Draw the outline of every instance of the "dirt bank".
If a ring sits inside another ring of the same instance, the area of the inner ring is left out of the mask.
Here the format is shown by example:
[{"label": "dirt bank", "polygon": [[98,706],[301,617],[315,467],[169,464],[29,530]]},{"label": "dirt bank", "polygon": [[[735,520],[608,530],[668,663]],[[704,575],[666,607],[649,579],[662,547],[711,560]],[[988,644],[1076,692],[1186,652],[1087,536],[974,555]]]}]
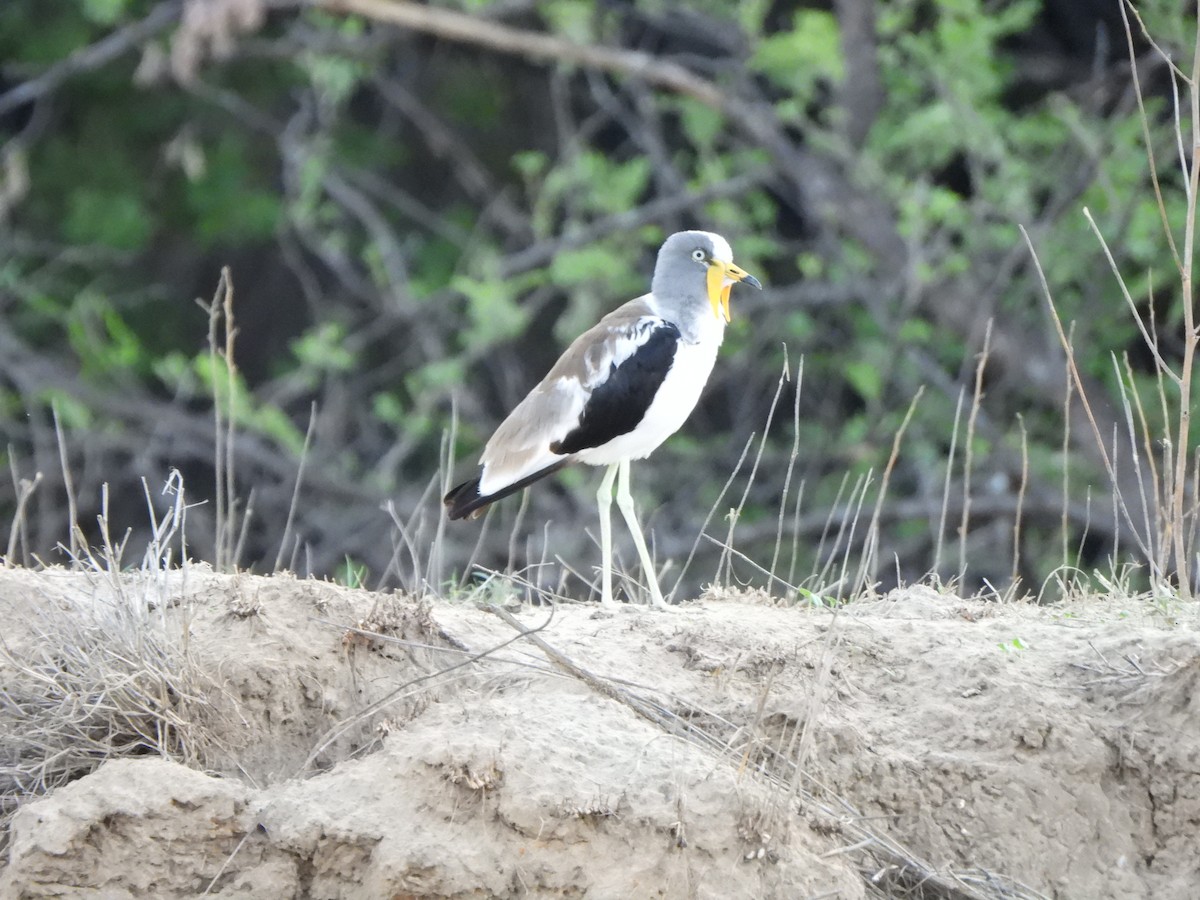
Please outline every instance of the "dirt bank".
[{"label": "dirt bank", "polygon": [[753,596],[705,600],[665,614],[630,608],[609,615],[587,605],[513,610],[531,637],[491,612],[445,602],[424,603],[283,577],[217,576],[196,568],[160,577],[0,571],[1,684],[10,712],[0,758],[10,795],[18,774],[28,788],[33,731],[78,714],[84,742],[96,742],[105,703],[64,705],[51,695],[85,664],[53,643],[57,634],[81,647],[136,647],[96,666],[120,667],[141,653],[156,662],[105,684],[139,684],[177,761],[145,753],[150,740],[124,742],[134,758],[114,759],[20,807],[12,821],[0,896],[209,897],[842,897],[914,896],[1193,899],[1200,881],[1200,636],[1195,610],[1097,602],[1054,608],[971,602],[917,588],[840,610],[783,608]]}]

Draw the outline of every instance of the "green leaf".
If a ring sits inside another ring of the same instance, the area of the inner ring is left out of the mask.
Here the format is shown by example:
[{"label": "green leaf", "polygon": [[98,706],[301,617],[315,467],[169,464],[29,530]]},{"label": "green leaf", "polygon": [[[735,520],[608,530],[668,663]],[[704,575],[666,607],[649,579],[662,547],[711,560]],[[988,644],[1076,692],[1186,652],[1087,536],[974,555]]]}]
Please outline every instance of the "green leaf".
[{"label": "green leaf", "polygon": [[305,55],[303,64],[304,68],[322,100],[335,105],[340,105],[350,97],[367,74],[367,69],[364,63],[338,55],[313,53]]},{"label": "green leaf", "polygon": [[259,169],[247,137],[227,132],[209,152],[204,172],[197,178],[186,183],[186,198],[196,218],[196,230],[202,239],[211,244],[227,244],[266,238],[274,234],[281,215],[281,204],[278,194],[269,184],[267,170]]},{"label": "green leaf", "polygon": [[600,243],[561,252],[550,262],[550,278],[552,283],[565,287],[591,282],[608,280],[614,271],[620,271],[623,267],[610,249]]},{"label": "green leaf", "polygon": [[36,394],[36,400],[55,411],[64,429],[69,430],[85,430],[90,428],[94,421],[94,414],[84,403],[70,393],[59,389],[48,388],[40,391]]},{"label": "green leaf", "polygon": [[108,297],[93,290],[83,290],[75,297],[65,321],[66,331],[71,347],[79,358],[85,377],[110,380],[117,374],[149,369],[150,355],[136,333],[114,307]]},{"label": "green leaf", "polygon": [[844,77],[838,22],[833,13],[828,11],[807,9],[794,13],[792,28],[763,38],[756,47],[749,64],[751,68],[767,76],[779,85],[802,97],[810,97],[819,79],[838,82]]},{"label": "green leaf", "polygon": [[334,576],[335,581],[347,587],[354,589],[360,589],[366,586],[369,574],[369,568],[365,563],[361,563],[347,555],[337,569]]},{"label": "green leaf", "polygon": [[82,0],[82,7],[85,17],[92,22],[99,25],[110,26],[119,21],[123,16],[130,0]]},{"label": "green leaf", "polygon": [[878,400],[882,394],[882,376],[877,367],[871,363],[859,360],[853,360],[846,363],[843,370],[847,380],[863,400],[872,401]]},{"label": "green leaf", "polygon": [[623,212],[635,206],[647,187],[651,171],[651,161],[648,157],[640,156],[624,162],[613,162],[603,155],[594,152],[583,154],[579,160],[579,188],[587,193],[582,195],[589,204],[599,211],[609,213]]},{"label": "green leaf", "polygon": [[398,396],[392,392],[379,392],[372,396],[372,411],[374,416],[381,421],[392,426],[399,426],[405,423],[406,418],[404,405]]},{"label": "green leaf", "polygon": [[196,393],[199,388],[199,381],[194,370],[191,359],[183,353],[176,351],[167,354],[153,361],[151,367],[153,374],[174,393],[188,395]]},{"label": "green leaf", "polygon": [[592,44],[596,39],[594,24],[597,14],[597,5],[589,0],[556,0],[552,3],[542,3],[539,8],[540,13],[549,23],[553,31],[577,44]]},{"label": "green leaf", "polygon": [[428,393],[445,394],[449,389],[463,384],[465,377],[465,361],[459,357],[452,357],[429,363],[405,379],[405,387],[413,397]]},{"label": "green leaf", "polygon": [[516,302],[514,283],[497,278],[476,279],[465,276],[458,276],[451,280],[451,287],[464,295],[467,300],[468,325],[462,332],[463,345],[471,349],[483,348],[511,338],[521,333],[527,323],[526,311]]},{"label": "green leaf", "polygon": [[258,403],[239,372],[234,372],[231,380],[223,360],[219,357],[215,360],[208,353],[197,355],[192,364],[200,379],[207,387],[214,401],[238,425],[268,437],[297,456],[302,452],[304,440],[302,434],[282,410],[272,405]]},{"label": "green leaf", "polygon": [[903,344],[928,344],[934,339],[935,331],[932,325],[924,319],[912,318],[902,323],[898,332],[898,341]]},{"label": "green leaf", "polygon": [[531,179],[541,176],[549,166],[549,160],[545,153],[538,151],[523,151],[514,154],[511,159],[511,166],[526,179]]},{"label": "green leaf", "polygon": [[708,106],[690,98],[684,98],[679,105],[682,125],[693,143],[702,147],[711,147],[726,124],[724,117],[717,111]]},{"label": "green leaf", "polygon": [[142,205],[139,196],[132,192],[124,193],[89,187],[81,187],[71,193],[67,215],[63,227],[65,238],[72,243],[101,245],[124,251],[137,251],[143,249],[150,239],[152,228],[150,215]]},{"label": "green leaf", "polygon": [[303,366],[310,368],[319,372],[346,372],[353,369],[357,361],[356,357],[344,344],[346,337],[346,328],[337,322],[325,322],[312,327],[299,338],[292,342],[291,347],[293,353]]}]

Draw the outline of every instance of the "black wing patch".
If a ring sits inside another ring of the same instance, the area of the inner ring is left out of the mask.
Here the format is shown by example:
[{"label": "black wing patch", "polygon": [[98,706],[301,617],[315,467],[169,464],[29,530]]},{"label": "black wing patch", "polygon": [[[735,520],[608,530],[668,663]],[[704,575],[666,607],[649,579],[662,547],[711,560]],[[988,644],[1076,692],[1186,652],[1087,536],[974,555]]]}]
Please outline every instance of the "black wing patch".
[{"label": "black wing patch", "polygon": [[679,327],[665,321],[653,331],[645,343],[619,365],[611,365],[607,378],[593,389],[584,407],[578,426],[550,447],[553,453],[569,454],[603,445],[619,436],[633,431],[641,422],[673,364],[680,337]]}]

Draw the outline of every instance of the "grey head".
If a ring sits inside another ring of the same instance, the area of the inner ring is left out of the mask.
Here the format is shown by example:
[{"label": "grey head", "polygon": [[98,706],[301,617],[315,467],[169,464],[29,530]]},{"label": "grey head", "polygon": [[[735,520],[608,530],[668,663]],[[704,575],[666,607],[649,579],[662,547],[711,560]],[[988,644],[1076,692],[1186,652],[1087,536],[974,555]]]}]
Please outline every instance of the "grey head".
[{"label": "grey head", "polygon": [[699,333],[712,330],[708,319],[714,319],[720,333],[729,317],[729,288],[738,281],[761,288],[758,280],[733,264],[732,248],[721,235],[702,231],[686,231],[673,234],[663,244],[658,254],[651,289],[661,314],[678,325],[686,338],[698,339]]}]

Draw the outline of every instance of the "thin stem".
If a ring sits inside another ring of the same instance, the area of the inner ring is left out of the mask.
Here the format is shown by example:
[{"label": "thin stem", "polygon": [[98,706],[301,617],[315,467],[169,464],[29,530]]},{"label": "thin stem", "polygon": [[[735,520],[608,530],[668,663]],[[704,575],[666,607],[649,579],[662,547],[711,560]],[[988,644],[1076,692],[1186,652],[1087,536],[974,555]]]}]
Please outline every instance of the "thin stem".
[{"label": "thin stem", "polygon": [[973,456],[973,440],[982,397],[983,376],[990,350],[993,320],[989,318],[985,331],[983,347],[979,355],[976,370],[972,403],[968,417],[964,453],[963,492],[962,512],[959,531],[959,563],[958,582],[961,588],[966,576],[966,543],[969,524],[971,497],[970,493]]},{"label": "thin stem", "polygon": [[1013,534],[1013,558],[1011,578],[1013,588],[1020,583],[1020,553],[1023,506],[1028,485],[1029,467],[1028,436],[1023,416],[1018,412],[1017,417],[1021,439],[1021,458],[1022,462],[1021,479],[1017,497],[1017,504],[1014,517]]}]

